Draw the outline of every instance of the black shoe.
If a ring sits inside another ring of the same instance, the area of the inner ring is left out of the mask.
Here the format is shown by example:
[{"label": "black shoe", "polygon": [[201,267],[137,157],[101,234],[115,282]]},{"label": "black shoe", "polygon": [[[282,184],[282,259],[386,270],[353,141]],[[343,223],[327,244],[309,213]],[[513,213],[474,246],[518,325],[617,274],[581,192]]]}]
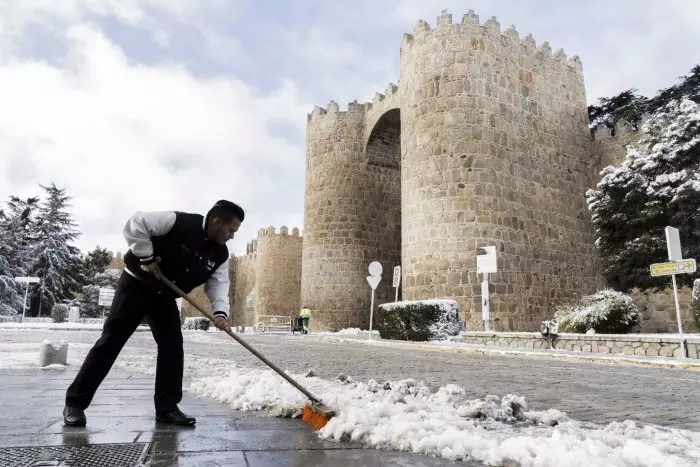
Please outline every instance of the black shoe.
[{"label": "black shoe", "polygon": [[86,418],[83,410],[78,408],[66,406],[63,411],[64,419],[64,424],[68,426],[86,426]]},{"label": "black shoe", "polygon": [[156,421],[161,423],[165,423],[186,426],[192,426],[196,423],[196,419],[185,414],[177,407],[172,410],[165,412],[156,412]]}]

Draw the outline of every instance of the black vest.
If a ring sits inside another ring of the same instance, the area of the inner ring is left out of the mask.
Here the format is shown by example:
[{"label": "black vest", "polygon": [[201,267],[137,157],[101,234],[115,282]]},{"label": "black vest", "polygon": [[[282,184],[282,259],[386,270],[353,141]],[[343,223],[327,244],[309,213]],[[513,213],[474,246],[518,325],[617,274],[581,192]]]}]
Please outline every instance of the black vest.
[{"label": "black vest", "polygon": [[[176,218],[174,225],[166,235],[151,237],[154,258],[160,258],[159,266],[163,274],[185,293],[189,293],[195,288],[207,282],[219,266],[226,261],[229,255],[227,246],[208,239],[203,225],[204,217],[198,214],[175,212]],[[124,256],[124,261],[127,268],[146,284],[170,296],[177,297],[175,293],[167,286],[140,268],[140,260],[130,249]]]}]

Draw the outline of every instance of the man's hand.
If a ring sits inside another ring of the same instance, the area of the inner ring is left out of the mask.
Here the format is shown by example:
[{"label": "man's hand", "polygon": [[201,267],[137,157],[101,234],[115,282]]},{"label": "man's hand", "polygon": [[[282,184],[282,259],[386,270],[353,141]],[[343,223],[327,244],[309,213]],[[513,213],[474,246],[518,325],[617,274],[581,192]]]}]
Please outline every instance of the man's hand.
[{"label": "man's hand", "polygon": [[157,263],[158,262],[156,262],[145,265],[140,265],[141,269],[154,276],[158,281],[162,277],[162,273]]},{"label": "man's hand", "polygon": [[227,319],[221,316],[216,316],[214,319],[214,323],[217,328],[223,331],[231,330]]}]

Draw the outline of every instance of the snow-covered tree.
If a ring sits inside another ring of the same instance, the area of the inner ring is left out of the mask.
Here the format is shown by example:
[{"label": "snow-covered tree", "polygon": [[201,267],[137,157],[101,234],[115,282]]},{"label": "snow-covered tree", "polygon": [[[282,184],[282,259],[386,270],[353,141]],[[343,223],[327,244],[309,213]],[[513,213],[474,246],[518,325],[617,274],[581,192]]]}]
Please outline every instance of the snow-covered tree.
[{"label": "snow-covered tree", "polygon": [[[609,285],[617,290],[628,291],[636,287],[642,289],[661,289],[667,286],[668,278],[654,278],[649,275],[649,263],[667,261],[664,228],[668,225],[678,228],[682,240],[684,257],[699,258],[700,251],[700,106],[691,99],[673,100],[655,113],[641,127],[643,135],[637,146],[629,146],[625,161],[619,166],[605,168],[596,189],[587,191],[587,200],[596,234],[596,242],[602,257],[605,275]],[[682,275],[677,278],[681,284],[689,285],[692,278]]]},{"label": "snow-covered tree", "polygon": [[30,197],[25,200],[12,195],[6,204],[6,208],[0,215],[0,245],[1,253],[5,255],[13,274],[23,276],[27,275],[32,268],[35,261],[33,246],[33,234],[35,230],[35,215],[39,205],[39,197]]},{"label": "snow-covered tree", "polygon": [[102,309],[98,306],[99,296],[99,289],[103,287],[116,289],[121,274],[121,270],[113,268],[109,268],[95,275],[91,284],[82,288],[83,295],[80,306],[81,310],[81,315],[85,317],[94,318],[102,316]]},{"label": "snow-covered tree", "polygon": [[32,214],[38,202],[38,198],[29,198],[25,200],[12,196],[6,204],[6,209],[0,210],[0,315],[4,316],[13,315],[20,312],[23,307],[23,291],[21,285],[16,282],[13,277],[25,275],[31,268],[33,261],[31,250],[30,234],[32,227]]},{"label": "snow-covered tree", "polygon": [[77,230],[71,215],[68,211],[70,197],[65,194],[65,189],[59,189],[53,183],[48,187],[40,185],[46,193],[47,197],[41,204],[37,215],[34,242],[34,251],[36,260],[32,269],[32,274],[41,278],[41,282],[32,293],[32,310],[34,314],[37,310],[39,315],[48,315],[51,311],[54,304],[64,300],[73,298],[73,293],[80,285],[80,279],[74,276],[81,259],[79,249],[71,244],[80,234]]},{"label": "snow-covered tree", "polygon": [[14,316],[23,308],[23,297],[19,285],[14,279],[14,274],[12,274],[9,263],[4,255],[0,252],[0,316]]}]

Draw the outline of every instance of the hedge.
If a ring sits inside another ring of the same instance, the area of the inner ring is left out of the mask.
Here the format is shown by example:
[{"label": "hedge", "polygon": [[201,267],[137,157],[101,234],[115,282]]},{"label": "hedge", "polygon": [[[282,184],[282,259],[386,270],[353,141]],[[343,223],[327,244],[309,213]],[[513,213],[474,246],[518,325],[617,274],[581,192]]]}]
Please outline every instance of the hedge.
[{"label": "hedge", "polygon": [[431,300],[406,301],[387,303],[379,306],[376,315],[376,328],[383,339],[418,341],[445,340],[449,337],[458,335],[460,331],[459,314],[457,301],[442,299]]}]

